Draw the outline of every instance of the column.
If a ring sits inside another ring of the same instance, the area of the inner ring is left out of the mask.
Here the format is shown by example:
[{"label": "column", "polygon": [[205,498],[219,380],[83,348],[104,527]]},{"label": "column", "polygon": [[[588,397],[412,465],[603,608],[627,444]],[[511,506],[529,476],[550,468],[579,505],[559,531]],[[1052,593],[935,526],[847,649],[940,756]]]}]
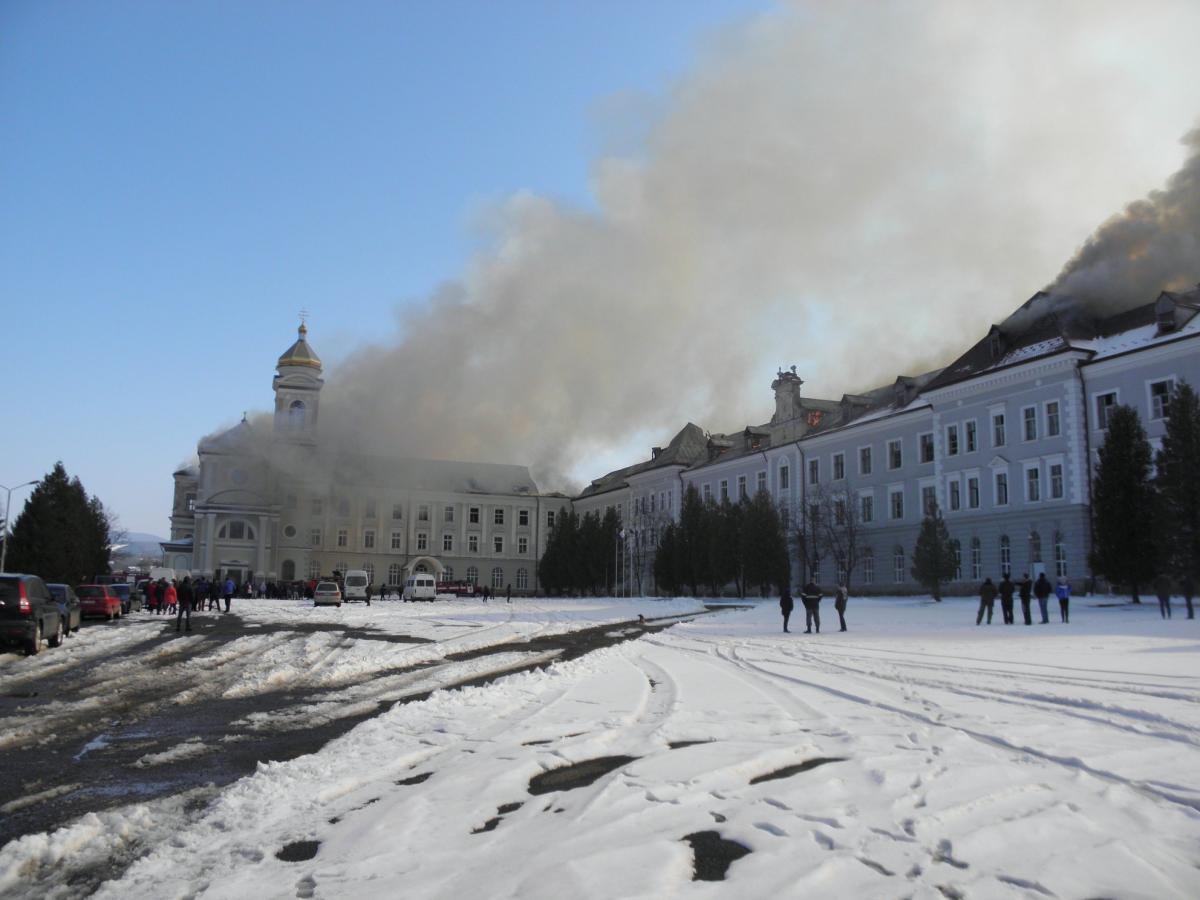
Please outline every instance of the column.
[{"label": "column", "polygon": [[269,525],[269,521],[267,515],[258,515],[258,522],[257,558],[256,561],[258,569],[257,575],[265,579],[270,569],[266,555],[267,529]]},{"label": "column", "polygon": [[216,513],[206,513],[204,531],[205,538],[204,559],[204,574],[209,575],[214,575],[214,546],[216,531]]}]

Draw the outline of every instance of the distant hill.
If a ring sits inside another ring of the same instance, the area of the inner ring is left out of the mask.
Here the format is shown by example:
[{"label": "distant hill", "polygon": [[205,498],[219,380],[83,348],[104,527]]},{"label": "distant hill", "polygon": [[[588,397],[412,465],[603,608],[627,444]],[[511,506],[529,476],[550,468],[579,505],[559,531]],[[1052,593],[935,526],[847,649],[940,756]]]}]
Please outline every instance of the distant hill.
[{"label": "distant hill", "polygon": [[128,532],[123,542],[112,545],[112,556],[133,557],[156,556],[161,554],[160,542],[167,539],[154,534],[138,532]]}]

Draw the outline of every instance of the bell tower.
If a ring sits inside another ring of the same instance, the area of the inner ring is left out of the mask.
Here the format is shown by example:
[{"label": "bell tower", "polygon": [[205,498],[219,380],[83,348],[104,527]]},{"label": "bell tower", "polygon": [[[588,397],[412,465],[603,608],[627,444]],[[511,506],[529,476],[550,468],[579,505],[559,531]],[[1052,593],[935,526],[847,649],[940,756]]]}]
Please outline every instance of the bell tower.
[{"label": "bell tower", "polygon": [[302,322],[298,330],[298,338],[278,359],[273,385],[275,395],[274,432],[276,439],[299,443],[314,443],[319,410],[320,391],[323,386],[322,363],[307,341],[307,326]]}]

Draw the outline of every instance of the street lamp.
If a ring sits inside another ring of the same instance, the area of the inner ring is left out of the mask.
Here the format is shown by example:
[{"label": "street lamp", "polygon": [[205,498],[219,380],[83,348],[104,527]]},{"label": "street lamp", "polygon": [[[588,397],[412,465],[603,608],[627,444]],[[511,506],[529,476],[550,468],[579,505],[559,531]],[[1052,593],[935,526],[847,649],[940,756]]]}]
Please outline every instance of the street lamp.
[{"label": "street lamp", "polygon": [[6,492],[6,498],[4,520],[3,545],[0,549],[0,572],[5,572],[5,563],[9,541],[10,534],[11,508],[11,496],[13,491],[28,486],[39,483],[35,480],[11,487],[0,485]]}]

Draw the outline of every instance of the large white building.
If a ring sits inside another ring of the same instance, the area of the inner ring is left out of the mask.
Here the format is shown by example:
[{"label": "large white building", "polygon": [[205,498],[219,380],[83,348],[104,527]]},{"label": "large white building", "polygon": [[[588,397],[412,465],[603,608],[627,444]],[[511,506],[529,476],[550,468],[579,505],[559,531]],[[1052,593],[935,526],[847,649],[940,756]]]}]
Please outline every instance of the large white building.
[{"label": "large white building", "polygon": [[307,330],[302,324],[297,341],[279,357],[273,382],[274,417],[266,427],[248,421],[198,442],[198,463],[176,471],[170,541],[163,544],[165,564],[179,570],[245,581],[307,579],[349,569],[365,569],[375,584],[397,585],[411,572],[431,572],[446,580],[462,580],[521,593],[536,591],[536,565],[556,513],[571,502],[562,494],[542,494],[525,466],[386,458],[327,448],[335,442],[318,441],[323,365],[307,341]]}]

